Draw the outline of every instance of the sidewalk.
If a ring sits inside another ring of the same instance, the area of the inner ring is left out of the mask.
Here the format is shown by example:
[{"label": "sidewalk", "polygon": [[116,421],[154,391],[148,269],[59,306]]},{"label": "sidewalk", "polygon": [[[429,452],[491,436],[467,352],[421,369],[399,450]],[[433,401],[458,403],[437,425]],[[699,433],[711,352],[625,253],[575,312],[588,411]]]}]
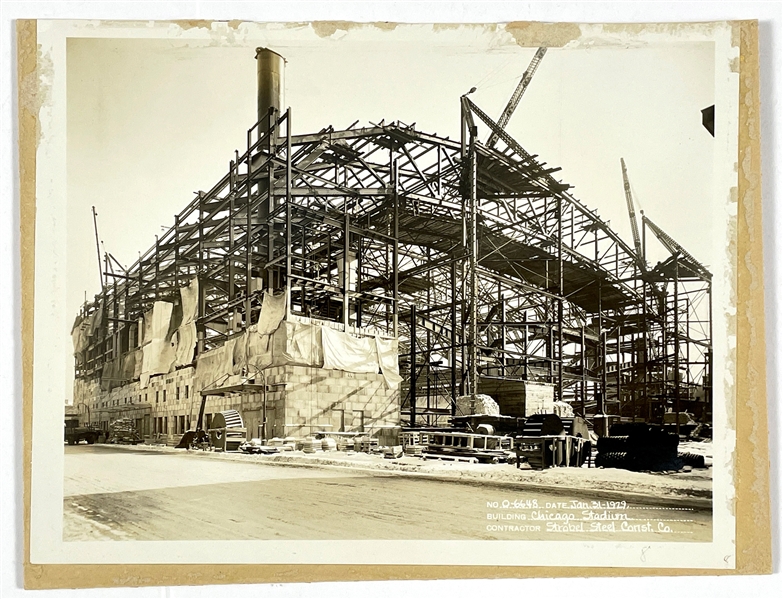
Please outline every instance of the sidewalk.
[{"label": "sidewalk", "polygon": [[391,460],[372,454],[333,451],[306,454],[301,451],[292,451],[269,455],[255,455],[175,449],[167,446],[149,445],[114,445],[119,449],[146,451],[190,456],[196,459],[209,459],[239,461],[274,466],[347,469],[361,474],[411,476],[446,482],[554,492],[566,491],[591,498],[637,501],[654,504],[701,509],[710,509],[712,497],[712,468],[667,474],[637,472],[615,469],[591,468],[553,468],[545,470],[519,469],[509,464],[474,464],[454,462],[442,462],[409,457]]}]

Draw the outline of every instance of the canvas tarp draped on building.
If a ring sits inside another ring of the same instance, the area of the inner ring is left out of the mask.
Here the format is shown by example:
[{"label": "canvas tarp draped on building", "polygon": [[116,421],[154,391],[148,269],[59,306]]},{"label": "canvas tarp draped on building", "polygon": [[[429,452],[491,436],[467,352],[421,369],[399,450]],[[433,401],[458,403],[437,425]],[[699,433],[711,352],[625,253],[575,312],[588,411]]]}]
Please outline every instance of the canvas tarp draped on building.
[{"label": "canvas tarp draped on building", "polygon": [[[258,321],[242,334],[230,338],[221,346],[197,356],[193,390],[197,391],[219,384],[225,384],[241,375],[250,377],[270,366],[292,365],[324,368],[356,373],[382,373],[387,387],[396,390],[401,380],[398,368],[396,341],[374,336],[355,336],[335,329],[325,324],[286,320],[286,296],[265,292]],[[141,390],[148,387],[150,376],[169,373],[177,367],[192,363],[196,340],[196,321],[198,306],[198,281],[194,278],[189,285],[180,289],[181,311],[169,302],[159,301],[143,316],[143,348],[109,364],[104,369],[104,389],[108,390],[132,378],[139,377]]]},{"label": "canvas tarp draped on building", "polygon": [[218,385],[222,385],[229,384],[229,379],[234,376],[234,349],[240,337],[235,337],[228,340],[221,346],[199,355],[196,365],[194,383],[194,390],[198,391]]},{"label": "canvas tarp draped on building", "polygon": [[[190,364],[193,360],[193,353],[197,341],[196,320],[198,312],[198,279],[194,278],[187,286],[180,288],[181,303],[176,309],[173,303],[162,301],[155,302],[152,309],[146,312],[143,317],[143,329],[140,366],[135,363],[134,370],[140,380],[142,390],[148,386],[150,376],[157,374],[165,374],[172,371],[175,367]],[[123,372],[130,367],[123,365]],[[136,362],[140,362],[137,356]]]},{"label": "canvas tarp draped on building", "polygon": [[383,339],[376,335],[375,339],[381,372],[383,375],[387,388],[394,390],[398,388],[402,378],[399,373],[398,344],[397,339]]},{"label": "canvas tarp draped on building", "polygon": [[198,307],[199,285],[197,278],[193,278],[188,286],[180,288],[182,316],[182,320],[176,331],[174,339],[176,347],[175,356],[175,366],[181,366],[189,364],[193,361],[194,350],[197,342],[197,334],[196,321],[198,314]]},{"label": "canvas tarp draped on building", "polygon": [[365,372],[378,372],[380,366],[375,338],[369,337],[357,338],[324,326],[322,333],[324,359],[323,366],[326,368],[358,373]]},{"label": "canvas tarp draped on building", "polygon": [[101,387],[102,391],[110,391],[115,388],[126,384],[139,377],[140,373],[142,356],[142,350],[138,350],[128,352],[123,356],[108,362],[104,365],[101,377]]},{"label": "canvas tarp draped on building", "polygon": [[169,302],[159,301],[154,303],[153,308],[144,314],[144,344],[142,348],[143,353],[140,380],[140,386],[143,390],[148,386],[150,377],[155,374],[166,374],[172,369],[175,359],[176,349],[169,336],[169,331],[173,309],[173,304]]},{"label": "canvas tarp draped on building", "polygon": [[322,367],[324,363],[324,354],[322,342],[322,337],[324,328],[318,325],[286,321],[275,334],[275,348],[282,348],[278,360],[281,364]]},{"label": "canvas tarp draped on building", "polygon": [[265,290],[262,303],[262,307],[257,324],[257,335],[270,335],[276,331],[286,315],[287,307],[285,294],[275,295]]},{"label": "canvas tarp draped on building", "polygon": [[234,347],[234,364],[233,373],[241,374],[244,369],[250,377],[256,372],[273,365],[273,338],[278,330],[282,330],[282,338],[286,333],[286,327],[280,326],[286,315],[286,296],[282,294],[276,296],[269,292],[265,292],[262,302],[262,306],[258,321],[249,327],[247,331],[240,336]]},{"label": "canvas tarp draped on building", "polygon": [[355,373],[370,372],[378,373],[380,369],[388,389],[397,389],[402,378],[399,374],[397,346],[396,341],[383,339],[379,336],[371,337],[358,337],[326,327],[322,327],[323,353],[323,367]]},{"label": "canvas tarp draped on building", "polygon": [[74,350],[74,354],[78,354],[84,351],[90,345],[90,340],[99,329],[103,316],[103,304],[100,304],[97,310],[85,317],[78,316],[75,321],[71,332]]},{"label": "canvas tarp draped on building", "polygon": [[357,337],[334,329],[322,323],[309,323],[296,320],[286,320],[286,295],[275,295],[265,292],[258,322],[250,327],[246,332],[231,339],[223,346],[199,356],[196,369],[196,388],[206,388],[223,378],[222,385],[229,376],[242,374],[251,378],[259,372],[271,366],[296,365],[332,369],[357,373],[382,373],[388,389],[397,389],[401,379],[399,374],[396,341],[383,339],[377,336]]}]

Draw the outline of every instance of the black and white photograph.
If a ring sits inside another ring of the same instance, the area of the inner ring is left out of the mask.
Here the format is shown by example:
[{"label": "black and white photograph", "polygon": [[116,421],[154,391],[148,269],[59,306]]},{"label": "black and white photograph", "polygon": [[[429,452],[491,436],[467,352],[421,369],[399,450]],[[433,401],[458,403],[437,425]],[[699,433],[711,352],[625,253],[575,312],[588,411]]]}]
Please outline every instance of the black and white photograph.
[{"label": "black and white photograph", "polygon": [[602,25],[178,22],[38,21],[44,93],[38,150],[31,556],[42,563],[295,563],[537,565],[732,568],[736,559],[733,499],[737,174],[739,55],[729,23],[683,24],[679,27]]}]

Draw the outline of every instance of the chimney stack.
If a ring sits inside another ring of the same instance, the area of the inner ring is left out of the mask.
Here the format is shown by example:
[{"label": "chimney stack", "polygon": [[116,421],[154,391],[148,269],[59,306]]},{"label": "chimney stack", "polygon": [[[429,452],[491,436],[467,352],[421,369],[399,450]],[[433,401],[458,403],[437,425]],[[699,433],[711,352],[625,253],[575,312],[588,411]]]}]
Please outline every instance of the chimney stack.
[{"label": "chimney stack", "polygon": [[262,132],[267,130],[268,117],[269,109],[273,107],[279,112],[284,105],[284,77],[285,59],[277,53],[267,48],[256,48],[258,83],[258,119],[262,124],[260,128]]}]

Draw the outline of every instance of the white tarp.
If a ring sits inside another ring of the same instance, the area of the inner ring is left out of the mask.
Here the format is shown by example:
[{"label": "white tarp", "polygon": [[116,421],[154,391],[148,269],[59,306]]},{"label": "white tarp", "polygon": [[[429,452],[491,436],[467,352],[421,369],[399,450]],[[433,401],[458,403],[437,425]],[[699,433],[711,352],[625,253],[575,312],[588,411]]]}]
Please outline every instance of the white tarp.
[{"label": "white tarp", "polygon": [[86,319],[79,320],[75,323],[71,333],[72,337],[74,354],[82,353],[88,346],[88,333],[90,326],[89,319],[89,315]]},{"label": "white tarp", "polygon": [[148,387],[150,375],[158,374],[164,374],[169,372],[173,367],[175,359],[175,350],[174,343],[167,337],[172,315],[173,305],[169,302],[158,301],[154,303],[153,309],[144,314],[145,344],[143,348],[142,366],[140,378],[140,385],[142,389]]},{"label": "white tarp", "polygon": [[144,349],[140,348],[135,351],[136,356],[134,366],[133,379],[140,379],[142,373],[143,363],[143,350]]},{"label": "white tarp", "polygon": [[194,391],[198,391],[218,385],[222,384],[234,375],[234,348],[239,338],[235,337],[228,340],[221,346],[199,355],[196,364],[194,383]]},{"label": "white tarp", "polygon": [[153,322],[153,314],[154,308],[149,310],[143,314],[142,335],[142,339],[141,341],[142,345],[149,343],[153,339],[154,335]]},{"label": "white tarp", "polygon": [[324,359],[322,340],[321,326],[296,322],[285,321],[275,334],[280,335],[285,335],[285,343],[275,347],[285,347],[281,356],[274,356],[275,363],[318,367],[322,366]]},{"label": "white tarp", "polygon": [[75,354],[84,351],[89,346],[90,338],[94,336],[101,324],[103,313],[103,308],[101,303],[96,311],[83,318],[77,317],[71,332],[74,350]]},{"label": "white tarp", "polygon": [[102,323],[103,317],[103,304],[101,303],[98,308],[94,313],[90,315],[88,337],[94,337],[100,327]]},{"label": "white tarp", "polygon": [[286,294],[275,295],[265,290],[257,327],[257,334],[262,336],[271,334],[275,332],[286,315]]},{"label": "white tarp", "polygon": [[233,374],[242,374],[247,364],[247,344],[249,333],[245,331],[235,338],[235,342],[233,350]]},{"label": "white tarp", "polygon": [[196,321],[198,313],[199,282],[197,277],[193,277],[188,285],[180,288],[180,292],[182,312],[182,323]]},{"label": "white tarp", "polygon": [[[246,332],[236,339],[232,352],[233,358],[232,373],[239,374],[245,369],[249,377],[258,371],[273,365],[273,348],[275,335],[282,335],[281,341],[284,348],[289,341],[285,337],[287,332],[286,328],[280,326],[286,315],[286,294],[275,295],[267,290],[263,297],[261,310],[257,323],[250,326]],[[282,356],[279,361],[284,364]]]},{"label": "white tarp", "polygon": [[193,360],[193,354],[197,341],[197,330],[195,322],[198,314],[198,303],[199,289],[198,278],[194,277],[191,281],[188,286],[180,288],[181,303],[182,311],[182,321],[176,332],[174,339],[176,351],[175,360],[175,366],[180,366],[190,364]]},{"label": "white tarp", "polygon": [[271,335],[258,335],[254,324],[247,332],[244,337],[245,350],[244,353],[244,361],[247,366],[250,374],[268,367],[272,365],[272,358]]},{"label": "white tarp", "polygon": [[193,361],[194,350],[197,343],[197,329],[194,321],[189,323],[184,323],[178,328],[173,337],[175,348],[175,366],[181,366],[189,364]]},{"label": "white tarp", "polygon": [[385,340],[380,338],[380,336],[375,336],[375,342],[381,371],[388,389],[395,390],[398,388],[402,378],[399,374],[398,345],[396,340]]},{"label": "white tarp", "polygon": [[369,337],[357,338],[345,333],[339,332],[327,327],[322,327],[322,341],[324,358],[323,363],[323,368],[359,373],[373,372],[378,373],[379,367],[378,351],[375,338]]}]

